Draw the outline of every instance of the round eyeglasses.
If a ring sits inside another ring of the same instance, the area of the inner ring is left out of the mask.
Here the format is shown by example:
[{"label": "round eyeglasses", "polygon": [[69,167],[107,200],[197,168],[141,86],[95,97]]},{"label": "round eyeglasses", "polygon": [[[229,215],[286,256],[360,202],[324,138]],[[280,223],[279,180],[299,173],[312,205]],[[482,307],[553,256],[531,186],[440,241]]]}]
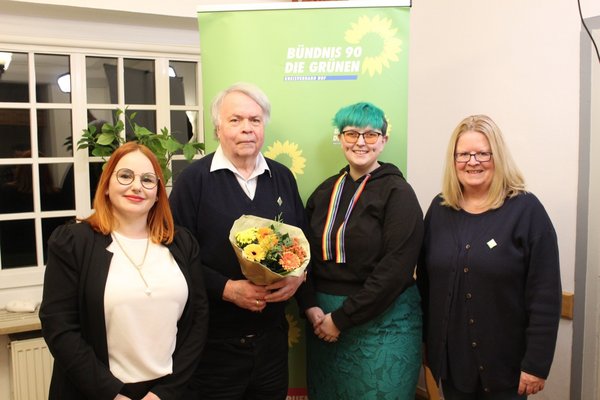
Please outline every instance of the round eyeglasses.
[{"label": "round eyeglasses", "polygon": [[365,143],[370,144],[375,144],[382,134],[383,133],[371,130],[363,132],[359,132],[354,130],[347,130],[342,132],[344,139],[347,143],[353,144],[357,142],[360,136],[362,136]]},{"label": "round eyeglasses", "polygon": [[122,185],[129,185],[134,182],[135,176],[140,176],[140,182],[143,187],[148,190],[153,189],[157,186],[159,179],[154,173],[148,173],[136,174],[131,170],[127,168],[121,168],[115,172],[116,178],[118,182]]},{"label": "round eyeglasses", "polygon": [[455,161],[459,163],[468,163],[472,156],[478,162],[486,162],[491,160],[493,152],[460,152],[454,154]]}]

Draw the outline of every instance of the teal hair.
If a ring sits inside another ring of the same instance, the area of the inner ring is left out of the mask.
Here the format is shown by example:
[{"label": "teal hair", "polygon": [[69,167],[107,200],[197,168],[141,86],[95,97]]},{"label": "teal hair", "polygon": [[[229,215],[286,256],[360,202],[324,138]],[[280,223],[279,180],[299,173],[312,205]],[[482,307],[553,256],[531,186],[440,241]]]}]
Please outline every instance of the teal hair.
[{"label": "teal hair", "polygon": [[361,102],[341,108],[333,118],[333,124],[341,133],[346,126],[353,126],[359,128],[363,128],[368,126],[381,131],[383,135],[386,135],[387,127],[387,122],[383,111],[373,104],[366,102]]}]

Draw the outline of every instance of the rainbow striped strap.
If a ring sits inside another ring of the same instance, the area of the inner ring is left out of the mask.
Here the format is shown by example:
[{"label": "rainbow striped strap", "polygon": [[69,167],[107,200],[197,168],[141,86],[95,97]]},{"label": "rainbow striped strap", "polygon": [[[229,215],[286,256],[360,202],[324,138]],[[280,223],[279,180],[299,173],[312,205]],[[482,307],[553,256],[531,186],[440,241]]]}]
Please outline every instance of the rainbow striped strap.
[{"label": "rainbow striped strap", "polygon": [[334,184],[331,195],[322,237],[323,261],[331,260],[335,257],[336,263],[346,263],[345,246],[345,230],[350,216],[353,209],[361,195],[368,180],[372,177],[368,173],[355,192],[348,206],[342,223],[335,234],[333,232],[333,227],[339,209],[341,196],[346,178],[347,178],[347,172],[343,173]]}]

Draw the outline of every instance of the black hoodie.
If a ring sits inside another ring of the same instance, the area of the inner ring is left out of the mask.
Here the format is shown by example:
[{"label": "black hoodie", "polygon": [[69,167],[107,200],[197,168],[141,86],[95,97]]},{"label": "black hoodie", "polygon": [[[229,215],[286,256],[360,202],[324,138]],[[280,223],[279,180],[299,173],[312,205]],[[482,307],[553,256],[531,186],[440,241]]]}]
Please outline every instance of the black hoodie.
[{"label": "black hoodie", "polygon": [[[370,321],[385,311],[403,291],[414,284],[414,271],[423,238],[423,215],[414,191],[406,181],[398,168],[392,164],[380,162],[380,167],[373,171],[350,215],[345,232],[346,263],[338,264],[333,260],[323,261],[322,246],[322,237],[333,187],[340,175],[348,171],[348,166],[318,186],[307,201],[307,211],[310,223],[308,233],[311,249],[312,267],[308,283],[310,293],[316,291],[329,294],[347,296],[341,308],[332,312],[332,319],[340,331]],[[342,191],[339,208],[333,226],[334,233],[340,227],[351,199],[365,176],[355,181],[348,175]],[[308,307],[317,305],[313,295],[304,305]]]}]

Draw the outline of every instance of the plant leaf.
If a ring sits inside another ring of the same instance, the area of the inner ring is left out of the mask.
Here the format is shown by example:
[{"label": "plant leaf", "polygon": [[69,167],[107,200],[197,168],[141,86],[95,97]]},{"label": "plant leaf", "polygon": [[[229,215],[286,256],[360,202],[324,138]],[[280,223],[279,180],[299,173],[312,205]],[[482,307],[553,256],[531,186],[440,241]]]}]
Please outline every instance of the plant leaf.
[{"label": "plant leaf", "polygon": [[96,142],[100,145],[108,145],[114,142],[116,138],[114,134],[110,133],[103,133],[98,136],[98,137]]}]

